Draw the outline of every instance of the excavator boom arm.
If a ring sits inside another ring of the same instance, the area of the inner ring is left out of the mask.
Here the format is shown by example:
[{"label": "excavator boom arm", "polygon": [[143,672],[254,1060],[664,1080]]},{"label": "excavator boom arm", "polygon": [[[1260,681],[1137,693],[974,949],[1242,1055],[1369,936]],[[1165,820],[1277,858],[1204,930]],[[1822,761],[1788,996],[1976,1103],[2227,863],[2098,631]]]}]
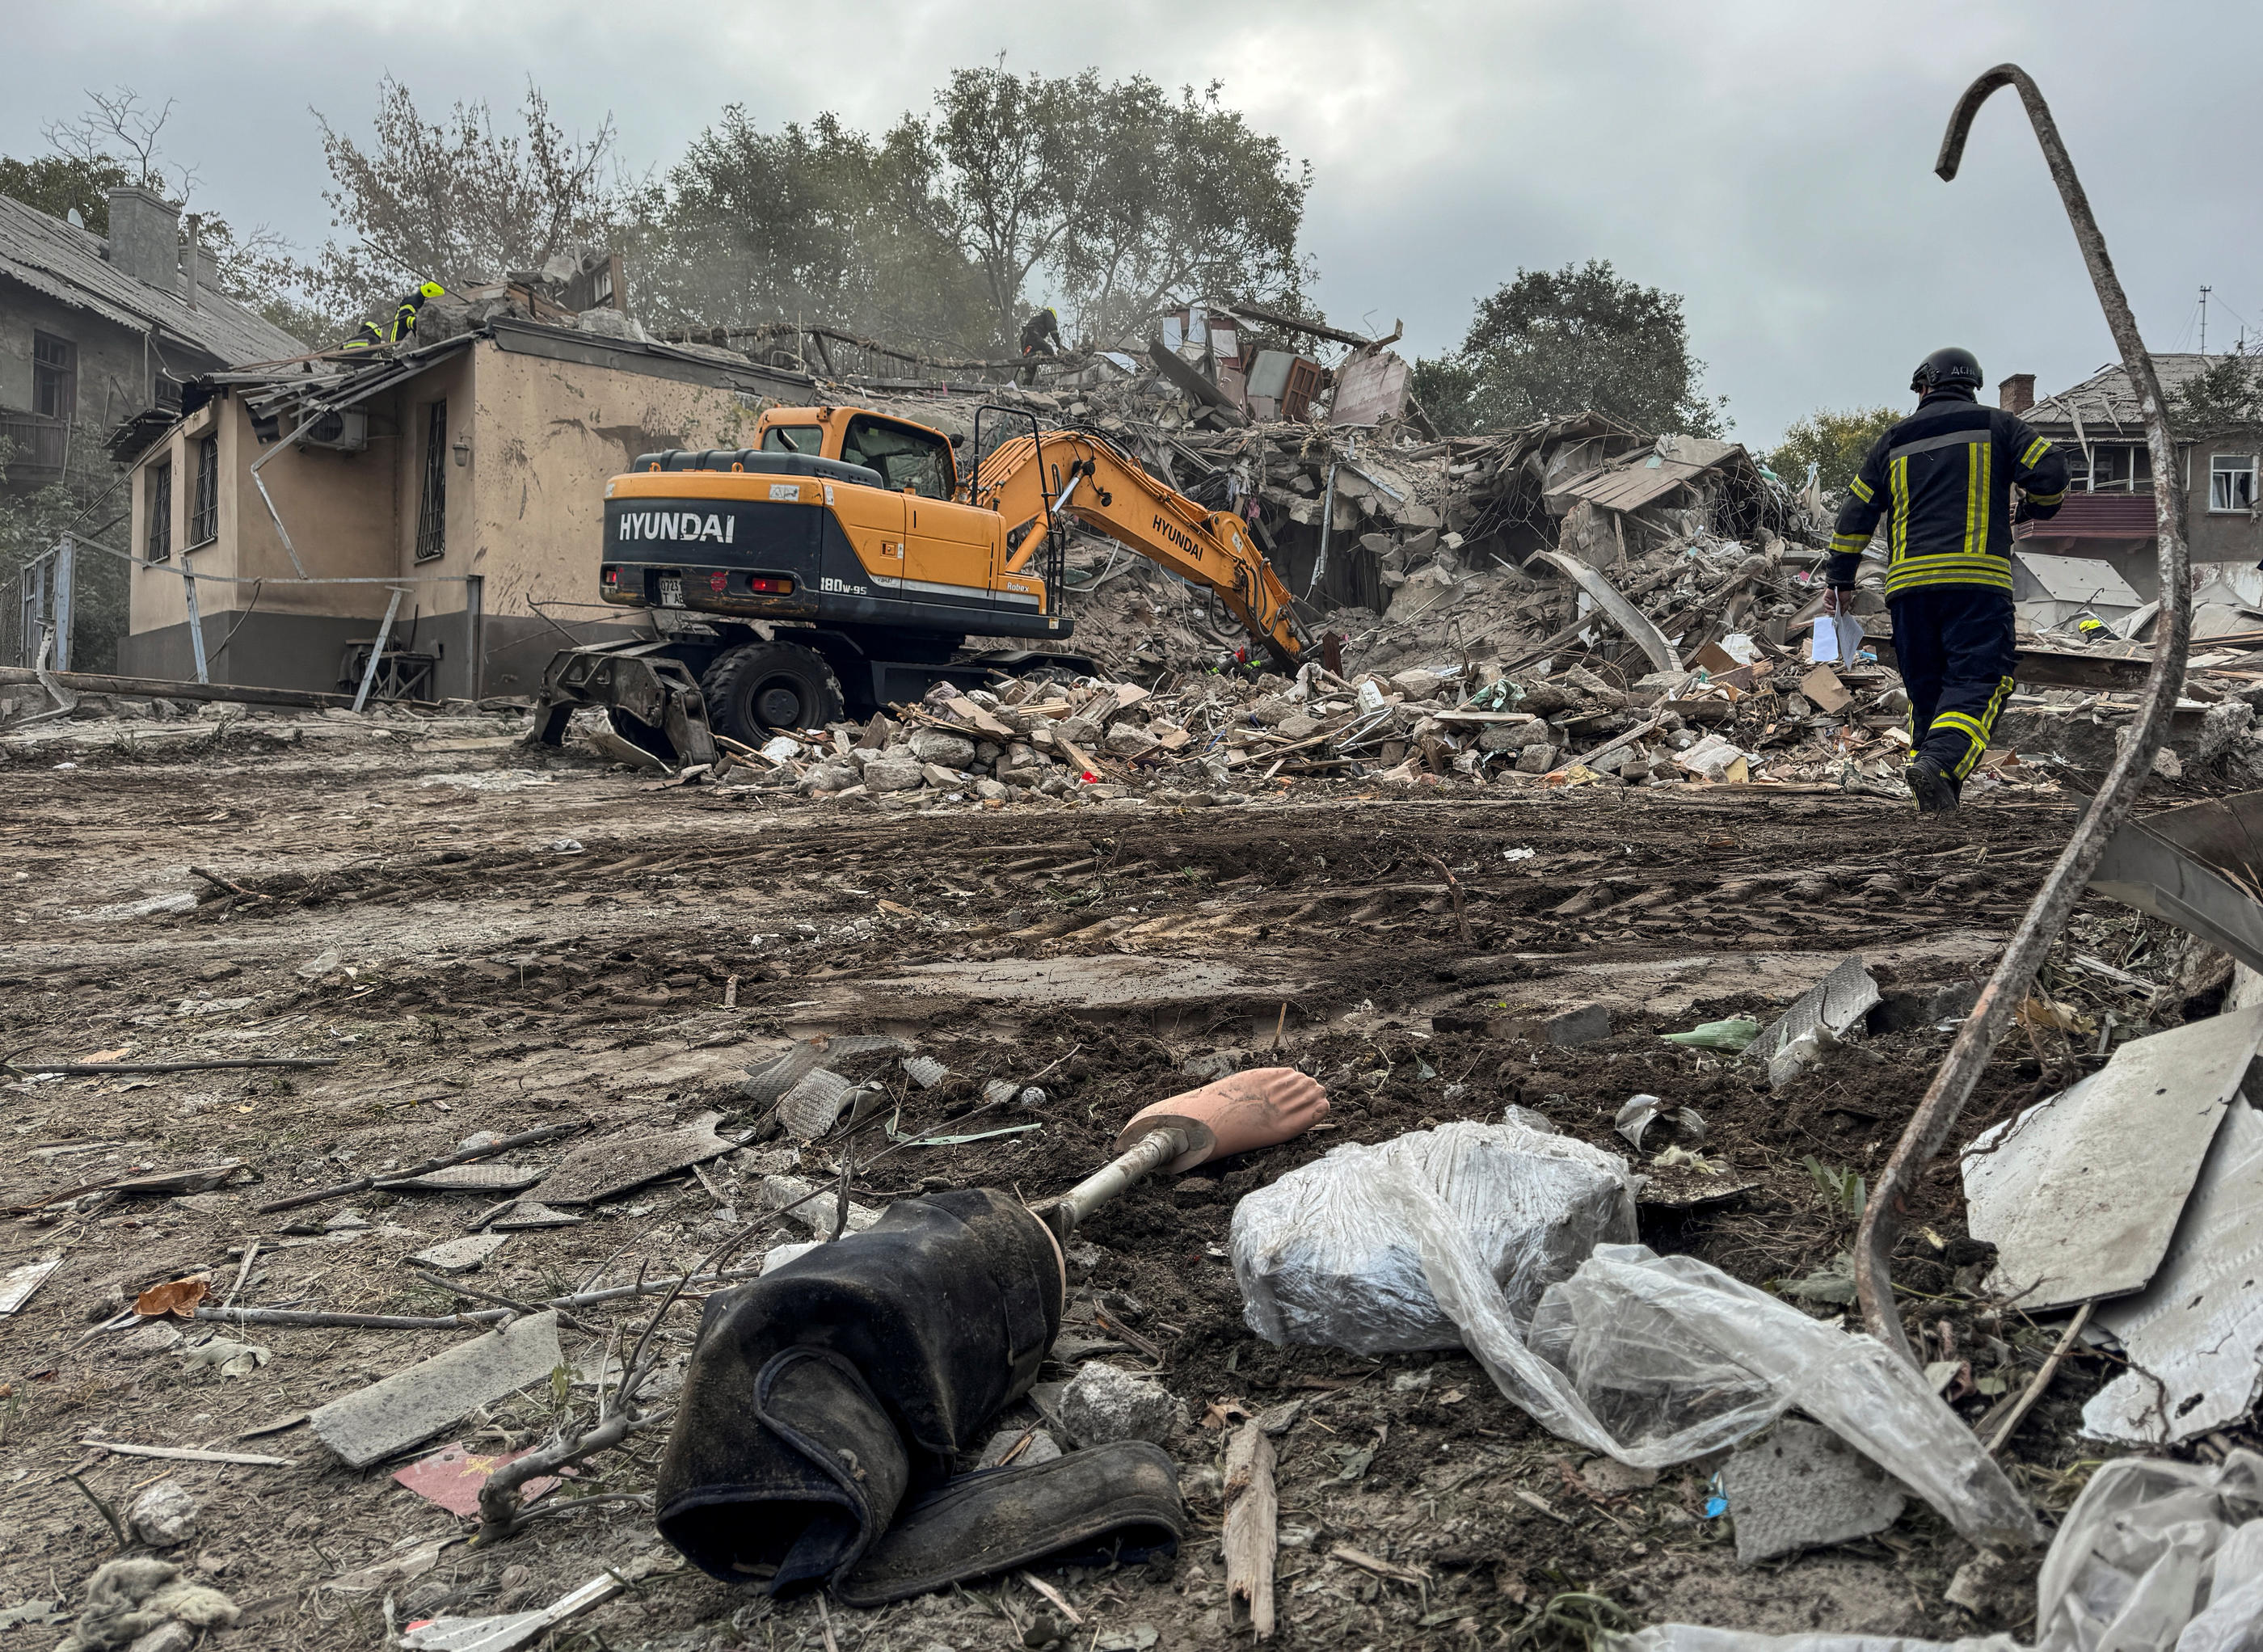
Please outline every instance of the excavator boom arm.
[{"label": "excavator boom arm", "polygon": [[1310,640],[1291,609],[1291,594],[1254,541],[1246,523],[1232,511],[1211,511],[1156,478],[1110,444],[1080,431],[1051,431],[1005,444],[981,462],[976,504],[1001,512],[1016,548],[1007,571],[1017,571],[1040,550],[1050,512],[1066,514],[1199,587],[1211,591],[1283,670],[1293,672],[1310,654]]}]

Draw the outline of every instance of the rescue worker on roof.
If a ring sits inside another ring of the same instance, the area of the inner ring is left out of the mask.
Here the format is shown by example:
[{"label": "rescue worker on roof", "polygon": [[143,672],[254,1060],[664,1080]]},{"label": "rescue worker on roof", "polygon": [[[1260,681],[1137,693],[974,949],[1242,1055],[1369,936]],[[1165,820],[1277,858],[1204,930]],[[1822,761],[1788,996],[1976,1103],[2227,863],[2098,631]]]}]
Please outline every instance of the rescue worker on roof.
[{"label": "rescue worker on roof", "polygon": [[371,348],[387,344],[398,344],[408,341],[414,330],[418,312],[428,300],[443,295],[445,290],[440,284],[427,280],[397,304],[389,329],[373,321],[362,321],[353,335],[339,347],[347,350]]},{"label": "rescue worker on roof", "polygon": [[1025,322],[1019,337],[1020,350],[1026,364],[1016,372],[1017,382],[1032,385],[1036,379],[1036,366],[1027,359],[1039,354],[1057,356],[1062,352],[1063,344],[1056,311],[1049,307],[1036,313]]},{"label": "rescue worker on roof", "polygon": [[[1826,573],[1826,612],[1849,613],[1862,553],[1883,518],[1888,556],[1885,588],[1899,670],[1910,704],[1911,756],[1903,775],[1920,811],[1942,813],[1957,808],[1962,785],[1985,753],[1993,725],[2014,685],[2015,634],[2010,554],[2012,522],[2056,515],[2069,482],[2067,459],[2014,415],[1977,402],[1984,380],[1977,358],[1963,349],[1945,348],[1928,356],[1912,376],[1918,409],[1882,435],[1865,459],[1839,514]],[[2026,493],[2015,518],[2009,494],[2015,484]]]}]

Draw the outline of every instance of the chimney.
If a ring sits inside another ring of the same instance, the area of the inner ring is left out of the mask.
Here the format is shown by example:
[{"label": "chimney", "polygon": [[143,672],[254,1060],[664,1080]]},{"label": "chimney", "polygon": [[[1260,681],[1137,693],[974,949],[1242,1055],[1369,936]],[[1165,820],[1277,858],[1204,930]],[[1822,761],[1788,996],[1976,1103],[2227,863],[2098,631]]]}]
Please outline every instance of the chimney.
[{"label": "chimney", "polygon": [[113,266],[143,282],[177,296],[181,291],[179,253],[179,215],[177,208],[147,188],[130,185],[108,191],[110,214],[108,257]]},{"label": "chimney", "polygon": [[2032,373],[2015,373],[2007,375],[1999,380],[1999,406],[2001,409],[2014,413],[2022,413],[2034,406],[2035,375]]}]

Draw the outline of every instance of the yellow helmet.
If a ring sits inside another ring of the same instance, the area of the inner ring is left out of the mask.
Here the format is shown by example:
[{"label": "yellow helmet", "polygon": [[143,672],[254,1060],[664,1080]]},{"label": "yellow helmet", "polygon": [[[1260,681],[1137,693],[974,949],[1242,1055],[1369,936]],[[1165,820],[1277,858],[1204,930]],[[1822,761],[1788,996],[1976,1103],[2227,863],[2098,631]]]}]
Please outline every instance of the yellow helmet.
[{"label": "yellow helmet", "polygon": [[421,296],[427,299],[436,298],[444,295],[445,289],[438,283],[428,280],[421,284],[418,290]]}]

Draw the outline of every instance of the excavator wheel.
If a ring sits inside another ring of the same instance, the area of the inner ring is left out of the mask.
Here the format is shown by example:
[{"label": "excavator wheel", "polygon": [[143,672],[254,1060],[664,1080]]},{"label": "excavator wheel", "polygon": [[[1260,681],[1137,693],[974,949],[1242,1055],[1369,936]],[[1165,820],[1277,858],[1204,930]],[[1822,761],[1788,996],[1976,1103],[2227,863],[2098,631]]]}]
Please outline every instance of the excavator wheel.
[{"label": "excavator wheel", "polygon": [[837,677],[823,657],[810,648],[783,642],[755,642],[727,652],[712,662],[700,681],[711,727],[734,740],[757,747],[775,730],[819,728],[844,716],[844,697]]}]

